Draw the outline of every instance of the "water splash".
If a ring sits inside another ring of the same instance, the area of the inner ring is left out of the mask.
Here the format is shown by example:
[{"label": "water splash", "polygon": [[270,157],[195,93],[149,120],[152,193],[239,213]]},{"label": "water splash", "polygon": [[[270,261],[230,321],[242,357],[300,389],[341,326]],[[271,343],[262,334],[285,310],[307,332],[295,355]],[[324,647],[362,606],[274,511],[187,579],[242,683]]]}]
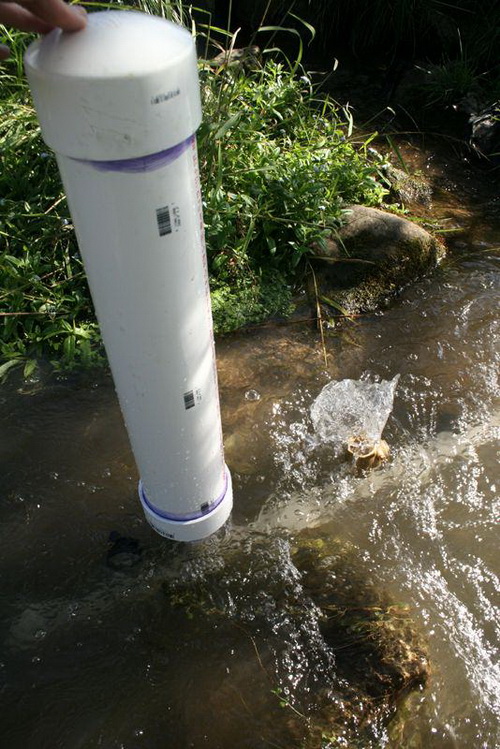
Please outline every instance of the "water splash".
[{"label": "water splash", "polygon": [[357,456],[366,456],[380,440],[388,418],[393,408],[394,394],[399,378],[399,374],[389,381],[374,382],[348,379],[337,381],[333,381],[326,385],[311,406],[311,416],[315,430],[322,441],[332,443],[339,448],[347,445],[351,452]]}]

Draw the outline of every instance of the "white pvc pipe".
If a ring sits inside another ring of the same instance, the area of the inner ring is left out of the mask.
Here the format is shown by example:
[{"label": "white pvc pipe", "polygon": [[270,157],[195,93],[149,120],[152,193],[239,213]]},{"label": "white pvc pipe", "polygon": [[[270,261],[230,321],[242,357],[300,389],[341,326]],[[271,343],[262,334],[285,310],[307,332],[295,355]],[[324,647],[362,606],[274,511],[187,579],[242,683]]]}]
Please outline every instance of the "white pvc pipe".
[{"label": "white pvc pipe", "polygon": [[70,34],[56,30],[28,48],[24,61],[45,141],[55,149],[99,323],[140,476],[139,495],[147,520],[162,536],[183,541],[202,539],[217,530],[228,519],[232,506],[231,478],[224,461],[195,134],[201,118],[196,52],[189,32],[165,20],[137,12],[107,11],[90,14],[86,30]]}]

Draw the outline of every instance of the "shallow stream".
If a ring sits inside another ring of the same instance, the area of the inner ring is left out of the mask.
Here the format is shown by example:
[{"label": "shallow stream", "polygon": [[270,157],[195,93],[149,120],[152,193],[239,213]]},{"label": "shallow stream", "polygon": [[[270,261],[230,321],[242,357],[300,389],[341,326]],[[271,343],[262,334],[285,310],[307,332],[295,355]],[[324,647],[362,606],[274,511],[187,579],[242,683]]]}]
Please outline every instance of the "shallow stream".
[{"label": "shallow stream", "polygon": [[[498,551],[500,418],[498,376],[499,346],[498,310],[500,230],[498,224],[460,218],[460,205],[438,207],[452,229],[462,224],[467,230],[455,236],[450,257],[436,272],[405,291],[390,309],[331,331],[327,337],[328,371],[317,332],[305,323],[266,327],[220,341],[217,349],[227,457],[235,485],[235,509],[228,529],[206,542],[189,546],[165,542],[145,524],[136,494],[137,474],[109,375],[47,377],[24,383],[12,375],[0,391],[1,444],[0,565],[2,578],[0,620],[1,745],[8,749],[110,749],[293,748],[284,740],[287,712],[300,703],[316,660],[326,657],[312,632],[296,631],[272,606],[272,580],[293,575],[283,533],[316,526],[357,546],[361,566],[375,583],[406,604],[427,639],[432,672],[429,686],[414,698],[406,720],[392,734],[381,731],[375,746],[431,749],[493,749],[500,744],[499,588],[500,565]],[[390,379],[400,374],[393,410],[383,435],[393,450],[389,464],[367,475],[357,475],[314,436],[309,407],[329,379],[375,377]],[[203,627],[168,607],[162,587],[166,580],[203,577],[203,570],[256,538],[264,539],[254,578],[246,579],[231,605],[239,612],[232,630],[208,618]],[[115,569],[105,562],[112,530],[138,540],[143,550],[137,565]],[[270,612],[266,660],[240,623],[249,620],[256,605]],[[266,543],[274,547],[282,568],[266,569]],[[288,697],[283,706],[275,692]]]}]

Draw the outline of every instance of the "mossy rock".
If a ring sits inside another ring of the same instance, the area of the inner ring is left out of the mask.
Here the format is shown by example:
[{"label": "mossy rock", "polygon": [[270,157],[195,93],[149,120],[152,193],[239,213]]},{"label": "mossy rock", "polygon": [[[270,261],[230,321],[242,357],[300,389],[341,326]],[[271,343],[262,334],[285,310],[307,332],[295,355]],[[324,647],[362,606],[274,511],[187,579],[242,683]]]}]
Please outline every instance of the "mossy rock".
[{"label": "mossy rock", "polygon": [[[269,724],[259,723],[259,747],[275,741],[290,748],[315,749],[330,745],[376,747],[408,695],[425,685],[429,671],[425,646],[407,607],[397,603],[369,579],[360,562],[359,550],[351,544],[311,529],[292,536],[271,537],[256,535],[222,549],[219,556],[209,555],[197,568],[195,574],[166,583],[165,590],[169,606],[184,613],[195,632],[212,642],[214,637],[225,638],[237,652],[234,631],[242,633],[248,644],[239,646],[245,663],[239,666],[241,677],[225,689],[239,692],[243,703],[256,713],[269,715]],[[233,666],[233,680],[239,668]]]},{"label": "mossy rock", "polygon": [[292,560],[301,574],[304,587],[322,611],[323,618],[319,626],[325,639],[336,651],[337,666],[343,677],[356,684],[356,688],[368,699],[390,698],[426,681],[428,665],[424,647],[411,620],[408,607],[394,602],[388,594],[378,589],[359,567],[358,548],[334,539],[320,537],[313,529],[302,532],[292,553]]},{"label": "mossy rock", "polygon": [[345,222],[341,228],[327,239],[323,247],[316,247],[313,261],[315,273],[308,286],[311,303],[325,305],[328,317],[328,307],[336,309],[342,308],[350,313],[371,312],[385,305],[404,288],[435,267],[444,255],[443,245],[427,231],[404,217],[374,208],[355,205],[347,208]]},{"label": "mossy rock", "polygon": [[391,192],[398,201],[406,205],[421,205],[427,207],[431,206],[432,194],[432,189],[429,182],[421,176],[414,174],[410,174],[390,164],[385,167],[385,175],[391,186]]}]

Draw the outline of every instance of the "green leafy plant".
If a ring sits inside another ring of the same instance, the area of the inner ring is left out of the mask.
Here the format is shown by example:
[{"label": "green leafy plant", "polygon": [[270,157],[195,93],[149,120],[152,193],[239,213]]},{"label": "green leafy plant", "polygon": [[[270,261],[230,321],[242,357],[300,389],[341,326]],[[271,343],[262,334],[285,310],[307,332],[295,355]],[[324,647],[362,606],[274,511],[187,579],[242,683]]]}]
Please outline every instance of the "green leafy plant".
[{"label": "green leafy plant", "polygon": [[308,76],[294,77],[284,64],[271,59],[259,69],[244,73],[226,69],[216,75],[206,65],[201,72],[205,119],[199,135],[199,144],[208,253],[214,291],[230,285],[233,293],[241,287],[248,296],[248,288],[290,285],[301,271],[304,258],[341,222],[343,207],[350,202],[359,201],[372,205],[380,203],[386,192],[377,174],[378,167],[371,159],[366,148],[356,148],[350,137],[349,116],[328,99],[317,99]]},{"label": "green leafy plant", "polygon": [[442,64],[429,66],[427,72],[427,79],[422,87],[422,92],[425,96],[425,102],[427,106],[455,104],[469,94],[477,93],[480,76],[476,72],[465,59],[446,60]]},{"label": "green leafy plant", "polygon": [[1,356],[6,361],[18,360],[27,362],[25,369],[26,375],[33,371],[33,360],[48,353],[63,366],[78,362],[88,364],[99,359],[98,328],[93,316],[88,291],[54,157],[43,144],[22,73],[21,52],[23,47],[21,34],[10,34],[11,58],[0,78],[3,117],[0,126],[0,145],[3,155],[3,166],[0,176],[0,276],[0,292]]}]

